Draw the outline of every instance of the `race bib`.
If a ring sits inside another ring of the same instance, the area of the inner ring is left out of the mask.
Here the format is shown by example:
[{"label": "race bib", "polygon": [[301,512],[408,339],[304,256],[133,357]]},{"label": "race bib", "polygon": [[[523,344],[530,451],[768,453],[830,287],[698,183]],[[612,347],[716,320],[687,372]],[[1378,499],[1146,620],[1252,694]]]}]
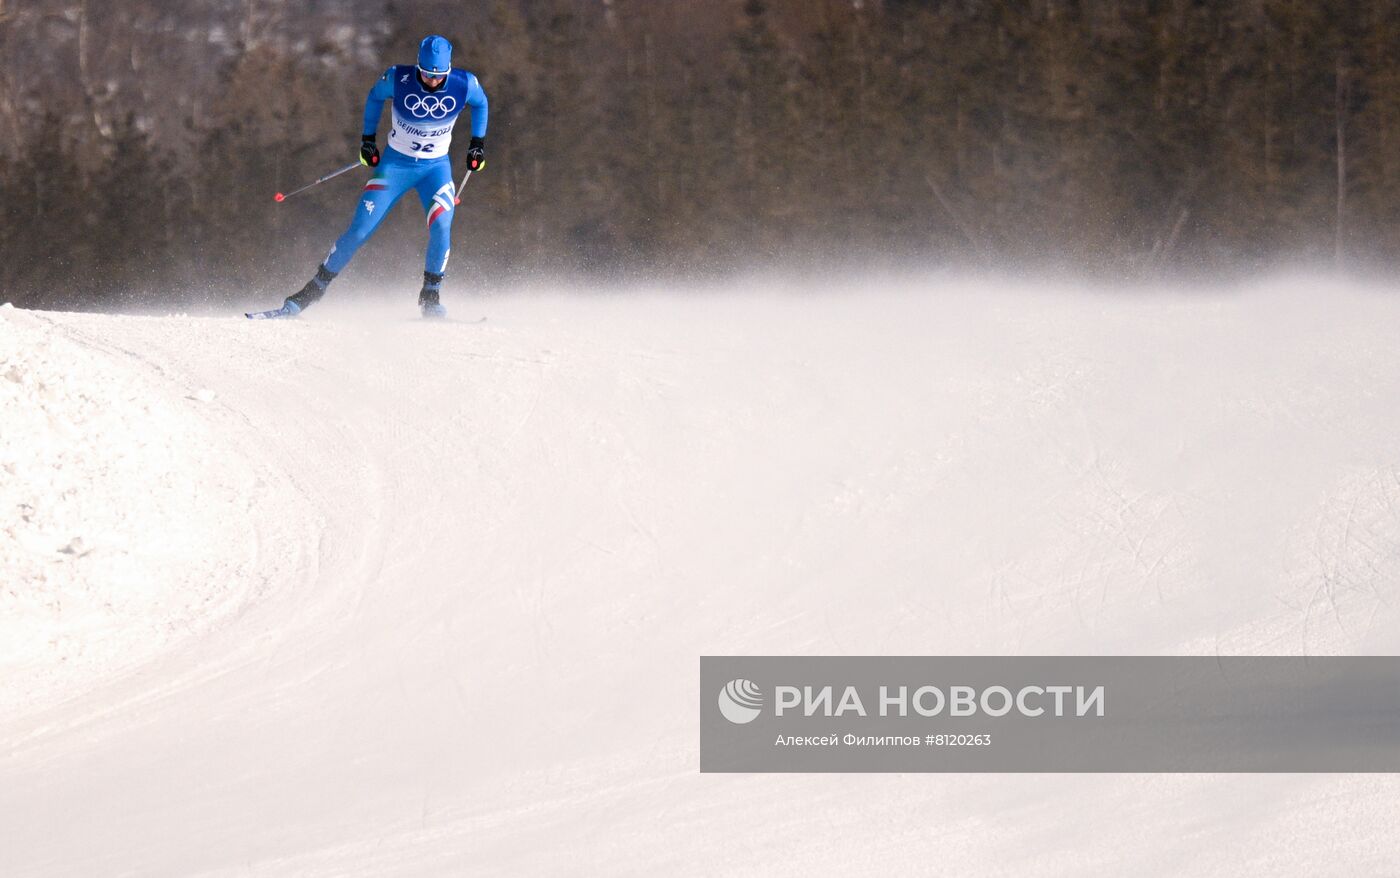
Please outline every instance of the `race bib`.
[{"label": "race bib", "polygon": [[[419,120],[402,118],[396,108],[393,113],[388,142],[391,147],[401,153],[416,158],[434,158],[447,155],[450,144],[455,115],[451,116],[445,124],[424,124]],[[432,95],[424,101],[435,99]],[[450,95],[443,100],[452,100]]]},{"label": "race bib", "polygon": [[453,70],[442,88],[430,92],[423,88],[411,66],[400,65],[393,69],[396,78],[388,146],[403,154],[418,159],[440,158],[447,155],[455,122],[466,106],[470,73]]}]

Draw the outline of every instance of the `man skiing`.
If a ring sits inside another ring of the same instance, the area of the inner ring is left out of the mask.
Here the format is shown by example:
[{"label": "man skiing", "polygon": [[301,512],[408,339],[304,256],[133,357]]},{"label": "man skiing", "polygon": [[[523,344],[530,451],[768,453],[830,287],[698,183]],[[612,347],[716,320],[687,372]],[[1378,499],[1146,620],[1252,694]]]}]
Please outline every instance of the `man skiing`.
[{"label": "man skiing", "polygon": [[[348,229],[337,240],[311,280],[270,316],[294,316],[323,296],[328,285],[350,261],[358,248],[371,236],[386,214],[409,189],[416,189],[426,214],[429,237],[419,306],[424,317],[443,317],[447,313],[438,299],[450,251],[450,234],[456,196],[448,150],[455,122],[463,109],[470,107],[472,134],[467,152],[468,170],[475,172],[485,168],[484,139],[487,130],[488,100],[475,74],[451,66],[452,44],[443,36],[431,35],[420,42],[417,64],[391,66],[369,91],[364,110],[360,162],[376,171],[365,186]],[[385,101],[393,101],[387,149],[382,158],[375,137]]]}]

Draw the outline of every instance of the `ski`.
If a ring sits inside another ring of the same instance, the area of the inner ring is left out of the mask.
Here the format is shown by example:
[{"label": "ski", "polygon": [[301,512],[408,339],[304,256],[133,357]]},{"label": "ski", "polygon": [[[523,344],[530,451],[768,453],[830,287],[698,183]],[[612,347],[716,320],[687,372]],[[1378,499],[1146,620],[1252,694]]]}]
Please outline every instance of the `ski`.
[{"label": "ski", "polygon": [[245,318],[252,320],[281,319],[295,317],[300,313],[301,309],[295,303],[287,302],[282,307],[270,310],[253,312],[245,312]]}]

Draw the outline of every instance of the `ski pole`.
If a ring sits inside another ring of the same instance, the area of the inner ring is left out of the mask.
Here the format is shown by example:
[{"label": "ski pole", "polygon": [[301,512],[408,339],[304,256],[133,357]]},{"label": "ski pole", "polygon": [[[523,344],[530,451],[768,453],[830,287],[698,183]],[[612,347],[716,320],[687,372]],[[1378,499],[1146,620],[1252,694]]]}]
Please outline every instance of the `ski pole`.
[{"label": "ski pole", "polygon": [[274,196],[275,202],[281,202],[288,198],[354,169],[361,166],[361,162],[357,161],[326,175],[318,179],[311,183],[285,194],[281,192],[277,192]]},{"label": "ski pole", "polygon": [[454,205],[459,205],[461,200],[461,191],[465,186],[472,174],[472,170],[468,169],[465,174],[461,184],[457,188],[454,200]]}]

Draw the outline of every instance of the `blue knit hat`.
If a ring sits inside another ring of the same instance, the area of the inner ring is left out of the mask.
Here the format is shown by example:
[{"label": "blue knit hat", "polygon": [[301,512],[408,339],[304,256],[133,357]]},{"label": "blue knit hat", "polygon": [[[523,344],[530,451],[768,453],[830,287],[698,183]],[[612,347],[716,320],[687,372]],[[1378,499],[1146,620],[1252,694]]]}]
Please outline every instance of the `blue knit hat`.
[{"label": "blue knit hat", "polygon": [[451,65],[452,45],[446,38],[438,35],[430,35],[422,40],[420,44],[417,65],[419,70],[426,76],[436,77],[447,76],[451,71]]}]

